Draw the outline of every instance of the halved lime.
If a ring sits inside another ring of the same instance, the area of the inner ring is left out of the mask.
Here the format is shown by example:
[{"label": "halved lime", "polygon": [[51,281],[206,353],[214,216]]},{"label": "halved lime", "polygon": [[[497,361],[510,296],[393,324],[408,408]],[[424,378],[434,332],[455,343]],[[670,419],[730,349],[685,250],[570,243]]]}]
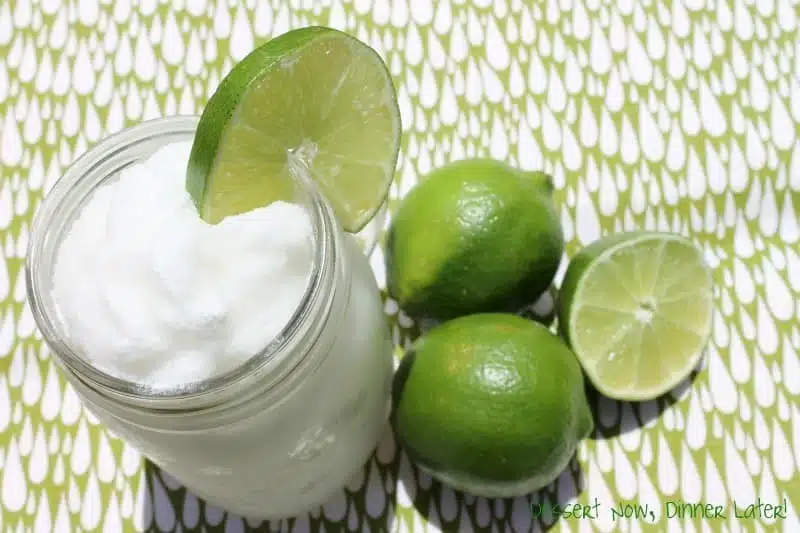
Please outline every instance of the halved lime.
[{"label": "halved lime", "polygon": [[656,398],[668,391],[689,375],[699,362],[710,334],[712,318],[712,277],[701,250],[685,237],[669,233],[649,232],[628,232],[604,238],[586,247],[573,258],[567,270],[560,294],[559,319],[561,332],[577,356],[589,379],[600,392],[611,398],[636,401]]},{"label": "halved lime", "polygon": [[325,27],[306,27],[283,34],[257,48],[232,68],[210,99],[200,119],[187,170],[186,188],[197,206],[200,216],[209,223],[216,223],[228,216],[246,212],[278,200],[292,201],[295,197],[298,176],[309,176],[327,199],[345,230],[356,233],[367,224],[384,202],[393,176],[398,155],[401,125],[394,87],[384,62],[372,48],[349,34]]}]

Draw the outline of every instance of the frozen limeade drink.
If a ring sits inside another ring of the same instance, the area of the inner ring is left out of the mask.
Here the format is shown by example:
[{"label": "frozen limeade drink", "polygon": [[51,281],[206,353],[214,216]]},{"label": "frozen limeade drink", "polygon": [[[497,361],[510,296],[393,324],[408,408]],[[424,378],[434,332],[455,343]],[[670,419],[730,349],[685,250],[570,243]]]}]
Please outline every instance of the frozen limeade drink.
[{"label": "frozen limeade drink", "polygon": [[396,165],[400,126],[394,90],[380,56],[355,38],[328,28],[306,28],[283,34],[255,50],[228,74],[200,117],[175,117],[146,122],[111,136],[75,161],[46,197],[35,220],[26,266],[29,297],[37,324],[63,372],[86,406],[108,427],[206,500],[245,516],[274,518],[295,515],[323,503],[363,466],[386,426],[392,368],[392,346],[377,286],[356,234],[364,230],[382,206]]}]

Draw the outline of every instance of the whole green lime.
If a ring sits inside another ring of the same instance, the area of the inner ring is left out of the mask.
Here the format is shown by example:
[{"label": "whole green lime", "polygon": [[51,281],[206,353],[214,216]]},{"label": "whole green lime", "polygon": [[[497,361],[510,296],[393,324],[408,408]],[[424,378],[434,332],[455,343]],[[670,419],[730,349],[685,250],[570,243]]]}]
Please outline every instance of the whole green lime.
[{"label": "whole green lime", "polygon": [[398,438],[414,462],[433,476],[457,489],[486,497],[509,497],[537,490],[553,481],[568,464],[580,441],[593,430],[594,424],[585,394],[583,375],[576,358],[562,341],[541,324],[511,314],[490,313],[472,315],[451,320],[431,330],[416,341],[402,361],[395,378],[393,395],[394,405],[392,419]]},{"label": "whole green lime", "polygon": [[536,300],[550,285],[557,271],[565,246],[557,209],[554,203],[552,181],[546,173],[520,171],[502,162],[488,159],[474,159],[455,162],[433,171],[404,198],[394,215],[387,239],[386,256],[388,292],[410,316],[442,320],[478,312],[514,311]]}]

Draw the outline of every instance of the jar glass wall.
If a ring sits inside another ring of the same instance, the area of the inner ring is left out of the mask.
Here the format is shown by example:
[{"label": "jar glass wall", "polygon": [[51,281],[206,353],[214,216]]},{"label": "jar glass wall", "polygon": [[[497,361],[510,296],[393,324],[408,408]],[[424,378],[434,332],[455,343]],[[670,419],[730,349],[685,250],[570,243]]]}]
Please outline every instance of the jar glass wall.
[{"label": "jar glass wall", "polygon": [[242,515],[271,518],[295,515],[324,502],[362,466],[377,443],[388,417],[393,348],[376,283],[362,248],[371,247],[375,240],[358,242],[339,228],[327,203],[315,191],[308,191],[308,208],[314,228],[315,250],[310,283],[298,310],[278,338],[235,370],[179,390],[154,391],[102,372],[79,354],[60,325],[58,306],[50,291],[55,254],[63,237],[86,199],[99,185],[114,178],[124,167],[143,160],[167,143],[192,139],[197,123],[197,117],[173,117],[143,123],[106,139],[75,162],[45,198],[34,223],[26,265],[28,295],[35,319],[63,374],[99,420],[205,499]]}]

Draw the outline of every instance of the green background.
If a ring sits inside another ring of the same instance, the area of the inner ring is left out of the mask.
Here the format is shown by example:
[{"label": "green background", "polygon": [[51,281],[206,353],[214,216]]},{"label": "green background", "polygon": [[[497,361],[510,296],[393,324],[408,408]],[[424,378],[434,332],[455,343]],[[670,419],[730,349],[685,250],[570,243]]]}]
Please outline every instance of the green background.
[{"label": "green background", "polygon": [[[387,61],[397,86],[405,132],[393,197],[397,199],[434,165],[474,155],[497,157],[527,169],[545,169],[554,175],[569,252],[607,232],[634,227],[673,229],[692,236],[704,249],[715,274],[716,319],[705,371],[666,399],[638,404],[598,401],[598,434],[584,443],[571,469],[549,488],[530,497],[490,501],[452,492],[417,472],[387,434],[361,475],[324,507],[296,520],[260,524],[262,531],[536,531],[550,526],[531,517],[530,502],[600,501],[599,519],[559,521],[552,531],[799,531],[800,472],[800,263],[798,213],[800,206],[800,48],[797,0],[624,0],[475,1],[283,0],[260,1],[0,0],[0,335],[0,531],[244,531],[255,525],[198,501],[166,475],[145,467],[137,453],[100,427],[58,375],[34,325],[21,271],[32,216],[43,195],[76,156],[107,134],[150,117],[198,113],[223,74],[255,45],[290,28],[318,22],[350,31],[373,45]],[[663,503],[670,500],[750,503],[787,500],[790,514],[785,521],[735,520],[664,520]],[[610,520],[609,506],[633,500],[659,508],[658,521]],[[372,258],[381,279],[379,251]]]}]

